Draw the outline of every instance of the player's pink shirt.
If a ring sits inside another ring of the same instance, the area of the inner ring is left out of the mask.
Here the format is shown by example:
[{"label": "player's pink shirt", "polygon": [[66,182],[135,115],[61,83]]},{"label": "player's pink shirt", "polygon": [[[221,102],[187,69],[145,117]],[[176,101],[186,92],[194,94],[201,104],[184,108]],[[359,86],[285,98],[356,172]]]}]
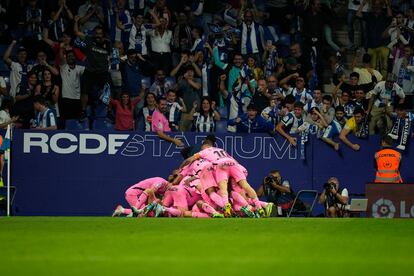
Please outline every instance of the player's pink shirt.
[{"label": "player's pink shirt", "polygon": [[169,126],[169,123],[166,117],[161,113],[157,110],[156,109],[153,113],[152,118],[152,129],[153,131],[157,131],[170,132],[171,130]]},{"label": "player's pink shirt", "polygon": [[138,187],[144,189],[150,189],[150,188],[155,190],[155,192],[160,192],[160,193],[164,192],[168,185],[168,181],[160,177],[152,177],[154,178],[149,178],[142,181],[132,186],[134,187]]},{"label": "player's pink shirt", "polygon": [[194,161],[183,168],[182,169],[180,173],[181,175],[186,176],[190,175],[194,176],[195,175],[199,175],[200,172],[206,168],[210,167],[212,166],[211,162],[210,162],[205,159],[201,158],[199,159]]},{"label": "player's pink shirt", "polygon": [[237,161],[232,157],[224,150],[220,148],[212,147],[210,147],[203,150],[198,153],[200,157],[205,159],[212,163],[213,164],[220,164],[229,162],[230,163],[236,163],[237,165]]}]

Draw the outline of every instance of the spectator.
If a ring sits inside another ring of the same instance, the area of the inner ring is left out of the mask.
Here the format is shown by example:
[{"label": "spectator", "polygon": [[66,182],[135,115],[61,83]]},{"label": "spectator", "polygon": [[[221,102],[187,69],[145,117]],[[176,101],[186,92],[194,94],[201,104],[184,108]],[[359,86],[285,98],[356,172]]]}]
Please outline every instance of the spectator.
[{"label": "spectator", "polygon": [[55,57],[54,59],[56,68],[59,70],[59,67],[61,63],[60,50],[60,48],[63,48],[64,52],[63,53],[65,57],[66,53],[66,52],[71,51],[75,54],[75,58],[79,61],[83,61],[85,60],[85,56],[81,50],[77,47],[73,45],[72,36],[67,32],[66,31],[62,33],[61,38],[62,42],[60,42],[54,41],[49,38],[49,31],[46,27],[43,31],[43,40],[51,47]]},{"label": "spectator", "polygon": [[356,72],[352,72],[349,77],[349,82],[346,82],[345,77],[345,75],[341,76],[342,77],[338,80],[336,75],[334,75],[333,80],[334,84],[338,86],[341,91],[347,91],[350,93],[351,99],[355,99],[355,93],[357,89],[363,89],[366,93],[373,89],[375,85],[376,81],[375,82],[375,83],[372,81],[368,83],[364,84],[358,85],[359,81],[359,74]]},{"label": "spectator", "polygon": [[333,105],[334,107],[341,106],[344,108],[345,112],[347,118],[351,118],[355,109],[355,105],[353,101],[350,100],[350,93],[347,91],[342,91],[341,96],[342,97],[337,97],[337,91],[338,86],[336,86],[332,93],[333,103]]},{"label": "spectator", "polygon": [[268,90],[266,81],[264,79],[260,79],[259,81],[258,79],[258,87],[256,88],[252,98],[252,101],[257,109],[258,113],[260,114],[263,110],[265,108],[270,105],[269,104],[269,100],[271,97]]},{"label": "spectator", "polygon": [[366,99],[366,95],[365,91],[361,88],[358,87],[354,94],[355,98],[353,102],[354,102],[354,104],[355,108],[359,107],[366,111],[368,110],[368,105],[369,101]]},{"label": "spectator", "polygon": [[410,40],[410,33],[404,28],[405,22],[404,14],[402,12],[398,11],[395,15],[396,16],[392,19],[391,23],[384,32],[383,36],[390,39],[390,43],[386,46],[390,49],[391,53],[392,53],[394,49],[402,48],[404,45],[408,45]]},{"label": "spectator", "polygon": [[179,125],[181,118],[181,114],[182,112],[186,113],[187,112],[185,103],[184,102],[182,98],[179,98],[179,102],[176,101],[177,99],[176,91],[171,89],[167,93],[167,98],[166,96],[167,104],[167,111],[169,124],[172,131],[179,131]]},{"label": "spectator", "polygon": [[294,87],[296,84],[296,78],[300,76],[303,76],[302,71],[300,68],[301,67],[298,62],[296,58],[290,57],[285,60],[286,68],[286,70],[282,72],[279,76],[279,80],[280,80],[279,84],[284,90],[288,90],[290,87]]},{"label": "spectator", "polygon": [[160,139],[162,139],[175,144],[177,147],[181,147],[184,145],[182,141],[181,140],[177,138],[173,138],[164,133],[166,132],[170,132],[171,130],[169,126],[169,123],[165,115],[166,115],[167,109],[167,102],[165,98],[159,98],[157,102],[157,107],[152,116],[152,131],[156,132]]},{"label": "spectator", "polygon": [[158,97],[162,97],[166,95],[168,91],[172,89],[174,85],[173,84],[170,80],[167,80],[165,76],[165,72],[161,69],[157,69],[156,72],[155,76],[155,80],[154,82],[149,89],[150,92],[155,94]]},{"label": "spectator", "polygon": [[318,87],[316,87],[313,91],[313,97],[312,101],[307,103],[304,107],[304,111],[308,113],[310,109],[314,107],[316,107],[320,110],[322,109],[323,105],[322,96],[322,92],[320,88]]},{"label": "spectator", "polygon": [[330,177],[325,185],[324,183],[324,188],[319,198],[319,203],[324,204],[325,208],[325,212],[326,216],[331,218],[338,217],[344,217],[344,208],[348,203],[349,198],[348,194],[348,190],[345,188],[340,188],[339,180],[335,177]]},{"label": "spectator", "polygon": [[182,113],[182,118],[180,123],[180,127],[181,131],[188,131],[191,129],[191,125],[193,120],[192,115],[190,112],[192,106],[194,102],[200,105],[200,94],[201,84],[199,79],[194,77],[194,71],[193,67],[187,67],[186,71],[185,71],[183,79],[178,83],[177,91],[177,95],[183,98],[186,107],[187,113]]},{"label": "spectator", "polygon": [[34,64],[31,70],[32,71],[36,73],[38,80],[39,83],[42,83],[44,81],[43,76],[44,72],[46,69],[50,71],[54,76],[58,76],[59,74],[58,70],[53,66],[49,64],[47,60],[47,56],[45,52],[41,50],[37,54],[36,62]]},{"label": "spectator", "polygon": [[[366,22],[367,26],[367,42],[368,54],[372,56],[371,63],[372,67],[379,70],[384,77],[387,72],[387,62],[389,53],[389,49],[387,48],[388,40],[384,37],[384,32],[391,21],[392,11],[388,0],[387,1],[375,0],[372,3],[371,7],[371,11],[365,14],[362,14],[363,7],[368,3],[364,0],[362,6],[361,4],[357,12],[357,16],[361,18]],[[387,9],[385,14],[382,9],[384,1]]]},{"label": "spectator", "polygon": [[399,99],[399,103],[404,103],[405,94],[401,87],[396,83],[393,75],[389,73],[387,80],[379,82],[371,93],[371,96],[368,109],[368,113],[371,117],[369,124],[369,133],[372,135],[376,133],[376,128],[380,120],[385,120],[386,124],[386,129],[391,129],[392,125],[390,116],[393,111],[393,107],[397,101],[397,95]]},{"label": "spectator", "polygon": [[80,96],[81,98],[81,78],[85,70],[85,66],[80,65],[76,64],[76,59],[74,51],[66,51],[66,58],[64,55],[64,48],[60,46],[60,58],[62,62],[60,69],[60,73],[62,80],[62,88],[61,111],[61,116],[63,120],[72,119],[78,119],[81,109]]},{"label": "spectator", "polygon": [[272,96],[272,98],[270,101],[269,106],[262,110],[261,114],[260,114],[263,119],[268,122],[271,122],[272,128],[274,130],[279,121],[279,117],[281,105],[281,98]]},{"label": "spectator", "polygon": [[335,116],[333,120],[329,125],[324,132],[322,139],[324,142],[330,145],[337,151],[339,150],[340,144],[340,143],[334,141],[333,139],[340,134],[346,123],[345,112],[344,108],[341,106],[339,106],[335,108]]},{"label": "spectator", "polygon": [[287,215],[289,211],[293,204],[294,198],[295,200],[295,195],[291,189],[290,184],[288,180],[282,178],[279,170],[271,170],[269,175],[264,178],[261,185],[257,191],[257,196],[260,197],[265,196],[267,202],[271,202],[275,204],[281,208],[282,213],[278,215]]},{"label": "spectator", "polygon": [[356,151],[360,151],[360,146],[361,145],[352,143],[347,137],[349,133],[354,133],[356,137],[365,138],[366,132],[364,124],[364,120],[365,112],[360,108],[355,108],[353,117],[349,119],[346,123],[344,127],[341,131],[339,136],[340,140],[346,144],[349,147]]},{"label": "spectator", "polygon": [[42,28],[41,24],[42,22],[42,10],[37,4],[37,0],[29,0],[27,6],[25,10],[25,37],[29,39],[32,42],[37,40],[41,40]]},{"label": "spectator", "polygon": [[391,137],[386,135],[381,140],[381,145],[382,149],[375,153],[375,166],[376,174],[375,183],[403,183],[400,173],[400,166],[402,157],[400,153],[392,148],[393,141]]},{"label": "spectator", "polygon": [[150,92],[145,96],[144,106],[140,111],[138,117],[139,117],[140,127],[143,131],[150,132],[152,131],[152,115],[156,108],[156,99],[157,99],[156,95]]},{"label": "spectator", "polygon": [[[361,37],[363,40],[366,35],[366,24],[361,19],[356,16],[356,14],[361,4],[361,2],[360,0],[354,1],[356,0],[348,0],[347,24],[348,30],[348,37],[350,44],[348,45],[348,49],[354,50],[360,46],[355,44],[355,38],[354,23],[357,22],[359,26],[359,28],[361,32]],[[363,5],[362,3],[363,7],[361,11],[364,15],[368,10],[368,5]],[[362,40],[361,43],[363,47],[364,45],[363,41]]]},{"label": "spectator", "polygon": [[45,99],[45,103],[48,108],[54,113],[55,118],[59,118],[60,114],[58,104],[58,100],[60,96],[60,90],[59,86],[55,84],[55,83],[52,79],[52,74],[50,70],[46,69],[43,72],[43,82],[39,83],[36,88],[35,91],[35,96],[40,95]]},{"label": "spectator", "polygon": [[296,79],[296,83],[295,87],[292,87],[287,90],[285,94],[290,96],[290,94],[294,96],[296,101],[300,102],[304,105],[313,101],[313,99],[311,91],[306,88],[305,87],[305,81],[303,77],[297,75]]},{"label": "spectator", "polygon": [[37,84],[37,77],[34,72],[30,72],[28,75],[27,83],[23,84],[20,84],[17,88],[18,91],[15,97],[15,103],[13,111],[13,116],[19,116],[19,123],[21,123],[22,128],[26,129],[30,127],[30,121],[34,116],[33,98]]},{"label": "spectator", "polygon": [[167,28],[168,23],[165,18],[160,18],[160,24],[153,30],[149,31],[150,38],[151,42],[151,58],[155,68],[161,68],[165,72],[171,72],[172,62],[171,50],[170,45],[172,41],[172,32],[169,30]]},{"label": "spectator", "polygon": [[53,111],[48,108],[47,105],[46,101],[44,97],[40,95],[37,95],[33,97],[33,103],[34,109],[37,113],[35,118],[32,122],[31,128],[33,128],[41,130],[56,130],[57,128],[55,116]]},{"label": "spectator", "polygon": [[129,44],[130,33],[132,26],[133,25],[130,13],[126,8],[125,10],[125,0],[117,0],[115,4],[114,12],[115,20],[114,20],[116,24],[114,30],[111,30],[114,35],[112,38],[112,41],[120,41],[127,49]]},{"label": "spectator", "polygon": [[11,71],[10,76],[10,93],[9,91],[10,96],[15,97],[18,92],[20,86],[24,86],[28,84],[28,72],[31,70],[32,66],[27,64],[27,52],[25,48],[21,47],[17,50],[17,62],[14,62],[10,57],[11,53],[17,42],[16,40],[13,40],[9,46],[6,50],[4,54],[3,59],[8,66],[9,66]]},{"label": "spectator", "polygon": [[248,69],[251,73],[256,81],[260,81],[258,80],[264,78],[264,74],[262,69],[261,68],[257,66],[255,57],[253,56],[249,56],[247,59],[247,63]]},{"label": "spectator", "polygon": [[8,95],[7,86],[5,80],[3,76],[0,76],[0,104],[1,106],[1,102],[4,97],[4,96]]},{"label": "spectator", "polygon": [[388,134],[397,144],[397,149],[404,151],[406,148],[409,141],[410,135],[414,138],[414,114],[407,111],[404,104],[397,104],[395,107],[395,113],[393,113],[393,126],[391,130]]},{"label": "spectator", "polygon": [[124,131],[131,131],[135,129],[134,124],[134,110],[136,106],[141,99],[141,96],[143,96],[143,93],[139,96],[131,100],[128,92],[122,92],[119,100],[114,99],[110,98],[110,103],[111,107],[115,109],[115,130]]},{"label": "spectator", "polygon": [[[0,111],[0,129],[4,129],[7,128],[8,125],[13,124],[19,119],[19,118],[20,117],[16,116],[11,117],[11,111],[13,107],[13,102],[11,98],[4,98],[2,101]],[[4,161],[1,158],[0,162]],[[2,170],[0,167],[0,172],[2,172]]]},{"label": "spectator", "polygon": [[159,18],[156,15],[152,9],[150,8],[149,13],[152,17],[154,21],[154,24],[144,24],[144,15],[140,12],[136,12],[134,19],[134,23],[131,29],[129,37],[129,49],[134,49],[141,55],[144,60],[149,60],[147,45],[147,37],[150,30],[157,28],[160,24]]},{"label": "spectator", "polygon": [[202,75],[200,69],[194,61],[194,56],[190,53],[189,49],[181,52],[181,57],[180,61],[176,67],[172,70],[170,74],[172,77],[176,77],[179,78],[183,76],[187,69],[187,68],[192,67],[194,70],[195,74],[199,77]]},{"label": "spectator", "polygon": [[[103,10],[98,0],[87,0],[84,4],[79,7],[77,15],[78,19],[77,20],[75,16],[75,26],[79,25],[80,31],[86,35],[88,35],[95,31],[95,28],[105,23]],[[75,33],[76,36],[76,30]]]},{"label": "spectator", "polygon": [[63,35],[67,30],[67,25],[68,27],[70,20],[71,22],[74,18],[74,17],[71,11],[67,5],[65,0],[59,0],[58,3],[58,8],[53,10],[50,14],[50,19],[48,20],[48,24],[47,28],[44,28],[44,30],[50,30],[50,38],[55,41],[60,41]]},{"label": "spectator", "polygon": [[247,114],[244,114],[241,116],[231,120],[227,123],[231,126],[237,126],[237,133],[256,133],[273,132],[273,126],[271,122],[266,121],[258,114],[258,110],[256,106],[252,102],[247,108]]},{"label": "spectator", "polygon": [[142,87],[142,76],[141,71],[137,63],[138,59],[137,51],[133,49],[129,49],[126,54],[127,58],[125,63],[121,64],[121,69],[123,84],[123,90],[129,93],[129,96],[133,99],[137,97],[141,93]]},{"label": "spectator", "polygon": [[321,114],[319,108],[315,106],[311,108],[305,120],[305,123],[307,126],[305,130],[310,134],[315,135],[319,138],[323,135],[324,130],[328,127],[328,125],[324,118]]},{"label": "spectator", "polygon": [[250,56],[257,62],[260,67],[261,65],[261,57],[260,53],[262,50],[262,36],[261,25],[260,25],[254,21],[254,15],[252,11],[248,9],[244,13],[241,25],[239,27],[241,33],[240,46],[240,51],[243,56],[245,60]]},{"label": "spectator", "polygon": [[331,95],[324,95],[322,98],[322,107],[320,110],[321,113],[327,123],[330,124],[330,123],[333,119],[335,114],[335,111],[333,107],[332,106],[332,102],[333,100]]},{"label": "spectator", "polygon": [[[104,85],[109,81],[108,70],[109,66],[108,61],[109,55],[111,48],[109,42],[104,38],[105,34],[103,28],[99,26],[95,27],[93,36],[87,35],[79,31],[78,23],[80,19],[78,15],[75,18],[74,31],[75,35],[79,37],[85,44],[85,52],[87,59],[87,64],[84,73],[82,90],[81,91],[81,106],[82,110],[80,120],[86,120],[86,107],[88,103],[89,97],[93,92],[93,88],[97,85],[99,89],[103,89]],[[95,1],[97,0],[93,0],[90,2],[96,4],[90,8],[92,11],[88,13],[88,19],[99,10],[99,5]]]},{"label": "spectator", "polygon": [[294,110],[293,112],[289,112],[279,123],[276,128],[276,131],[284,137],[291,145],[296,146],[297,142],[297,141],[296,137],[292,137],[291,135],[296,134],[299,132],[299,127],[303,126],[304,121],[303,108],[303,103],[299,102],[295,102],[294,106]]},{"label": "spectator", "polygon": [[[192,37],[192,29],[190,25],[189,24],[189,20],[187,16],[184,12],[179,12],[177,16],[177,21],[175,26],[173,29],[173,34],[172,45],[175,53],[181,53],[184,51],[188,51],[192,48],[193,44]],[[176,58],[173,59],[178,61],[178,57]],[[176,64],[176,62],[173,63]]]},{"label": "spectator", "polygon": [[215,110],[216,104],[207,97],[203,97],[201,100],[201,104],[197,112],[195,112],[196,105],[193,105],[193,109],[192,109],[191,113],[193,113],[193,120],[192,131],[210,133],[215,132],[216,125],[216,121],[220,121],[220,114]]},{"label": "spectator", "polygon": [[278,84],[278,80],[276,76],[274,75],[270,75],[267,79],[267,88],[270,95],[278,97],[283,97],[283,90]]},{"label": "spectator", "polygon": [[[410,95],[412,97],[414,89],[414,65],[413,48],[408,45],[404,46],[403,55],[400,57],[396,57],[393,67],[392,71],[393,75],[397,76],[397,83],[403,90],[406,96]],[[409,102],[405,103],[410,107]]]},{"label": "spectator", "polygon": [[355,66],[356,62],[356,58],[355,56],[352,63],[353,71],[354,72],[359,74],[359,78],[358,85],[363,85],[373,83],[375,86],[375,84],[383,79],[383,75],[378,71],[374,69],[371,65],[371,55],[367,53],[363,55],[362,62],[362,67],[357,67]]}]

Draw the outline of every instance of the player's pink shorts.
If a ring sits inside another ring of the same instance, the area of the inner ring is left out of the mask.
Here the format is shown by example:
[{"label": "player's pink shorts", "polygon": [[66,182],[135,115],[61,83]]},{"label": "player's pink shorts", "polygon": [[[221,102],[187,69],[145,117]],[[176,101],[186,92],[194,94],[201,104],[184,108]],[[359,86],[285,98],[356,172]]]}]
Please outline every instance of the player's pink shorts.
[{"label": "player's pink shorts", "polygon": [[246,179],[245,171],[246,171],[244,167],[237,163],[231,162],[225,162],[227,163],[222,163],[216,166],[215,175],[215,176],[217,183],[219,183],[224,180],[228,180],[231,176],[237,182],[241,181]]},{"label": "player's pink shorts", "polygon": [[215,177],[214,168],[213,166],[209,166],[205,168],[199,173],[201,184],[202,182],[203,189],[206,190],[212,187],[218,187]]},{"label": "player's pink shorts", "polygon": [[179,207],[184,208],[188,210],[190,208],[198,201],[202,199],[200,194],[198,194],[194,188],[181,186],[177,186],[175,191],[172,191],[173,205],[175,207]]},{"label": "player's pink shorts", "polygon": [[127,202],[128,202],[130,206],[136,206],[139,197],[145,189],[138,187],[135,185],[126,190],[125,194],[125,198]]}]

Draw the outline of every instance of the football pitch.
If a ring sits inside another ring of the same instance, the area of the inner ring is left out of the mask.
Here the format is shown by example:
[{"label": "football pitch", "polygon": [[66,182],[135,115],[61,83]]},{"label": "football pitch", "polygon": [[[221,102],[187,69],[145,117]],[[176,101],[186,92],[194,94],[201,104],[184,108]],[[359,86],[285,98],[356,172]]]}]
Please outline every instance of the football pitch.
[{"label": "football pitch", "polygon": [[293,275],[410,275],[414,268],[414,220],[358,219],[301,219],[297,218],[247,219],[173,219],[167,218],[147,219],[92,217],[16,217],[8,218],[0,217],[0,275]]}]

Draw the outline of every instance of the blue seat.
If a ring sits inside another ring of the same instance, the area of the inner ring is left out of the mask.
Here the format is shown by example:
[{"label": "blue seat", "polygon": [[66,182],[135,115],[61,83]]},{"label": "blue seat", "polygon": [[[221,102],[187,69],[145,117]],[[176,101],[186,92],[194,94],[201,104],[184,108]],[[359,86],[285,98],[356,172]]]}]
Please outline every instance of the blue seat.
[{"label": "blue seat", "polygon": [[89,130],[88,122],[87,120],[83,122],[78,122],[80,121],[73,119],[69,119],[71,120],[66,120],[65,125],[65,129],[68,130]]},{"label": "blue seat", "polygon": [[98,103],[95,108],[95,118],[105,118],[107,116],[107,112],[108,108],[107,105],[106,105],[102,103]]},{"label": "blue seat", "polygon": [[114,125],[108,120],[105,118],[98,118],[93,121],[93,130],[112,130],[114,129]]}]

